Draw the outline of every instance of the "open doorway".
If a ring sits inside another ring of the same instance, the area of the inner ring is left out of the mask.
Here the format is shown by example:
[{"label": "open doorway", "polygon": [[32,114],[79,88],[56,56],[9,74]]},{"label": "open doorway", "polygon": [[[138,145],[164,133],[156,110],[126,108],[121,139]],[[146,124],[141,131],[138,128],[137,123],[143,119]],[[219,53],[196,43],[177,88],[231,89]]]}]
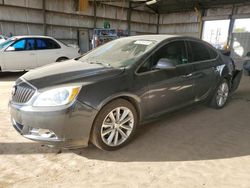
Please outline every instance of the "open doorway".
[{"label": "open doorway", "polygon": [[85,52],[89,51],[89,33],[88,29],[81,29],[79,30],[78,31],[78,41],[81,53],[87,53]]},{"label": "open doorway", "polygon": [[248,55],[250,52],[250,18],[245,18],[247,19],[236,19],[234,25],[234,29],[233,29],[231,45],[232,51],[232,56],[236,58],[239,57],[245,57],[247,53]]},{"label": "open doorway", "polygon": [[227,45],[228,35],[230,20],[228,19],[226,20],[221,20],[205,21],[203,30],[202,39],[208,42],[218,49],[222,49]]}]

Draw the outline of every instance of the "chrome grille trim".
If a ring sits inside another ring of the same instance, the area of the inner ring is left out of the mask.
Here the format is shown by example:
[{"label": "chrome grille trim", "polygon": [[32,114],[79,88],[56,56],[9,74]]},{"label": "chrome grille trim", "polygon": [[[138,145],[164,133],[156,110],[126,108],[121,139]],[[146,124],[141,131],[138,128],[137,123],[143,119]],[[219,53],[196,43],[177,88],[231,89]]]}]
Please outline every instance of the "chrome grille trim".
[{"label": "chrome grille trim", "polygon": [[22,103],[20,104],[26,103],[30,100],[35,93],[36,92],[36,88],[23,79],[20,82],[20,79],[16,86],[13,86],[17,89],[16,90],[14,94],[13,96],[12,94],[12,101],[16,103]]}]

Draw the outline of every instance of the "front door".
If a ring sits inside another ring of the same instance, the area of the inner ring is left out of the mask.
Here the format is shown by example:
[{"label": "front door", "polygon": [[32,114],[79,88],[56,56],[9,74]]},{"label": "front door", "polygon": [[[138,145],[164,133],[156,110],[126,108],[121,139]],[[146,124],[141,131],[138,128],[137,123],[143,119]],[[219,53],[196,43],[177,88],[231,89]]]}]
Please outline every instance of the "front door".
[{"label": "front door", "polygon": [[[194,87],[194,81],[192,76],[193,66],[187,63],[187,56],[185,42],[180,40],[168,43],[153,53],[153,55],[149,57],[145,64],[140,67],[138,75],[147,75],[149,81],[147,99],[148,106],[147,111],[147,115],[150,119],[150,117],[159,115],[163,113],[177,109],[192,103],[194,99],[193,89]],[[167,59],[173,63],[176,67],[175,69],[171,70],[158,69],[154,69],[154,67],[161,58]]]},{"label": "front door", "polygon": [[[35,48],[35,40],[30,38],[28,39],[20,39],[18,40],[6,49],[3,53],[3,61],[5,64],[6,70],[27,70],[35,68],[37,65],[37,60]],[[11,51],[10,49],[11,47]]]}]

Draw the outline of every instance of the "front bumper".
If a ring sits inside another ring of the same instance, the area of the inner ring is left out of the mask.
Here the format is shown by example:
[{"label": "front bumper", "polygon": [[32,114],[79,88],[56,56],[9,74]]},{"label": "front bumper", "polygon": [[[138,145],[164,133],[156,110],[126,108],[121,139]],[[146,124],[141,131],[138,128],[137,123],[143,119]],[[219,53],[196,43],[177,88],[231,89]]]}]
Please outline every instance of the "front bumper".
[{"label": "front bumper", "polygon": [[46,145],[68,148],[73,148],[86,147],[88,144],[92,125],[97,112],[96,110],[88,106],[77,101],[69,106],[63,107],[59,107],[55,108],[47,107],[39,108],[28,105],[24,105],[16,104],[10,101],[9,106],[10,106],[11,120],[14,127],[20,134],[29,139],[33,140],[38,141]]}]

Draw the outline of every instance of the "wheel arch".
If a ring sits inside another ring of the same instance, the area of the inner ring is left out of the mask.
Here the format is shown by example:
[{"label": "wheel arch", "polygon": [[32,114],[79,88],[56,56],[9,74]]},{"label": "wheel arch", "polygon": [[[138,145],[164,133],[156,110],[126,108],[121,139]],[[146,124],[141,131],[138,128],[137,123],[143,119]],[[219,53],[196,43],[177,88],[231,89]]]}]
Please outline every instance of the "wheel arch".
[{"label": "wheel arch", "polygon": [[69,58],[65,56],[62,56],[58,58],[57,57],[56,62],[59,62],[60,59],[63,59],[68,60]]},{"label": "wheel arch", "polygon": [[122,99],[126,100],[132,104],[135,108],[138,116],[139,121],[140,121],[142,116],[140,102],[140,98],[137,96],[133,94],[127,93],[122,93],[124,94],[120,94],[114,95],[109,97],[103,101],[102,102],[97,108],[98,108],[98,112],[99,111],[107,104],[113,101],[118,99]]},{"label": "wheel arch", "polygon": [[230,90],[232,86],[232,80],[233,76],[229,69],[227,65],[222,65],[218,67],[218,71],[220,72],[220,79],[218,83],[219,83],[224,79],[226,79],[228,82]]},{"label": "wheel arch", "polygon": [[233,78],[233,76],[229,74],[224,75],[222,76],[222,80],[225,79],[228,83],[230,93],[231,92],[233,84],[232,82]]}]

